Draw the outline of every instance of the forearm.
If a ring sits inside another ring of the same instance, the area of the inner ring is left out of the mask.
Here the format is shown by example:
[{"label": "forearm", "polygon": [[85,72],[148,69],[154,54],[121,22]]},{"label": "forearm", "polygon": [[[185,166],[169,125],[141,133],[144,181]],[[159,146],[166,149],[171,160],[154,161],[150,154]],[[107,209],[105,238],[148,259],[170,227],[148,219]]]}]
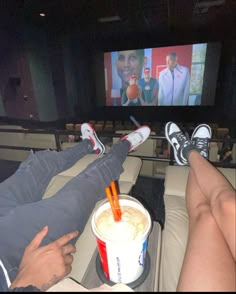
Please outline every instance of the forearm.
[{"label": "forearm", "polygon": [[158,91],[154,99],[154,105],[158,105]]},{"label": "forearm", "polygon": [[188,105],[189,99],[190,83],[190,79],[188,75],[185,82],[184,97],[183,104],[186,105]]}]

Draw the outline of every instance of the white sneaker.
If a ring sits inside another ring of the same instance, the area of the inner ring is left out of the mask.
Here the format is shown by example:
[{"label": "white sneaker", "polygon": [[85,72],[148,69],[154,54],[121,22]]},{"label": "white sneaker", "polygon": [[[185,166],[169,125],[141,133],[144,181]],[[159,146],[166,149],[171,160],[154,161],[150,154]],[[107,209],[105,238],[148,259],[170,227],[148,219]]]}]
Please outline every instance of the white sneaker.
[{"label": "white sneaker", "polygon": [[81,137],[84,141],[84,139],[88,139],[92,142],[93,148],[95,154],[103,154],[105,151],[105,147],[102,143],[98,138],[96,133],[93,127],[88,123],[83,123],[81,126],[81,131],[82,135]]},{"label": "white sneaker", "polygon": [[195,149],[193,144],[192,143],[184,134],[177,125],[173,122],[168,122],[165,126],[165,135],[168,141],[171,145],[173,147],[175,159],[178,165],[187,165],[188,163],[188,156],[190,151],[194,149]]},{"label": "white sneaker", "polygon": [[149,127],[147,126],[142,126],[133,132],[129,134],[124,136],[125,137],[120,138],[120,140],[128,140],[130,143],[130,147],[129,151],[131,151],[135,149],[145,141],[149,136],[151,131]]},{"label": "white sneaker", "polygon": [[209,155],[209,144],[212,134],[210,126],[206,124],[202,124],[198,126],[197,126],[194,131],[191,138],[192,143],[194,144],[200,154],[207,159],[208,159]]}]

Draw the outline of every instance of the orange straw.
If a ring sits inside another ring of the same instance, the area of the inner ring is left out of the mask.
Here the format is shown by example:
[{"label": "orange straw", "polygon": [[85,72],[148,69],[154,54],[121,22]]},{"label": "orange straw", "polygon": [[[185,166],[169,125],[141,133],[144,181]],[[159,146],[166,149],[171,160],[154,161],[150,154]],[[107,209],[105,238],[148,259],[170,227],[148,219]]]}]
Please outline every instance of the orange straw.
[{"label": "orange straw", "polygon": [[113,181],[112,180],[110,187],[111,185],[111,188],[113,196],[114,202],[114,206],[116,210],[119,217],[120,219],[121,217],[121,211],[119,201],[118,194],[116,186],[116,183]]},{"label": "orange straw", "polygon": [[111,192],[110,187],[106,187],[108,188],[105,188],[106,195],[108,199],[112,210],[113,216],[115,221],[120,221],[120,218],[115,208],[114,203],[113,201]]}]

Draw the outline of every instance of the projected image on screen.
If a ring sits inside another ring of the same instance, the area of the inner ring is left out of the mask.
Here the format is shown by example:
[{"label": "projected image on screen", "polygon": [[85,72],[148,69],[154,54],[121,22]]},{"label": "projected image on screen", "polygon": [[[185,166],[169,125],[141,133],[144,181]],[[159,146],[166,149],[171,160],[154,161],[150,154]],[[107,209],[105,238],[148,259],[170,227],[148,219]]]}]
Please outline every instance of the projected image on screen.
[{"label": "projected image on screen", "polygon": [[[200,44],[196,44],[166,47],[108,52],[104,53],[104,61],[106,104],[108,106],[172,106],[201,105],[206,104],[202,99],[204,78],[206,74],[206,57],[209,44],[204,43]],[[212,103],[209,99],[208,104]]]}]

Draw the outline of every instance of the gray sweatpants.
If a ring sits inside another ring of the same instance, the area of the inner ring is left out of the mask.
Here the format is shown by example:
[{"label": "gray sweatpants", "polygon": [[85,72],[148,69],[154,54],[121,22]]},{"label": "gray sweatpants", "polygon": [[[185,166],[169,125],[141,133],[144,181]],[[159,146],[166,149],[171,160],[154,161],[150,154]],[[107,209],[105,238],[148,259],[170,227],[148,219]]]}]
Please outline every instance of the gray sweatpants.
[{"label": "gray sweatpants", "polygon": [[[48,225],[49,231],[42,244],[45,245],[61,236],[74,230],[78,230],[81,234],[88,219],[97,201],[106,197],[104,191],[105,187],[109,186],[111,181],[118,180],[120,175],[123,171],[122,165],[129,151],[130,143],[126,140],[115,143],[109,153],[93,162],[83,171],[71,180],[53,196],[47,199],[41,199],[52,177],[70,167],[85,155],[93,152],[92,145],[89,140],[84,140],[75,147],[60,152],[52,151],[41,151],[34,153],[32,152],[26,161],[22,162],[17,171],[10,177],[0,184],[0,258],[7,270],[11,281],[15,278],[25,248],[34,237],[44,226]],[[76,242],[75,238],[72,243]]]}]

